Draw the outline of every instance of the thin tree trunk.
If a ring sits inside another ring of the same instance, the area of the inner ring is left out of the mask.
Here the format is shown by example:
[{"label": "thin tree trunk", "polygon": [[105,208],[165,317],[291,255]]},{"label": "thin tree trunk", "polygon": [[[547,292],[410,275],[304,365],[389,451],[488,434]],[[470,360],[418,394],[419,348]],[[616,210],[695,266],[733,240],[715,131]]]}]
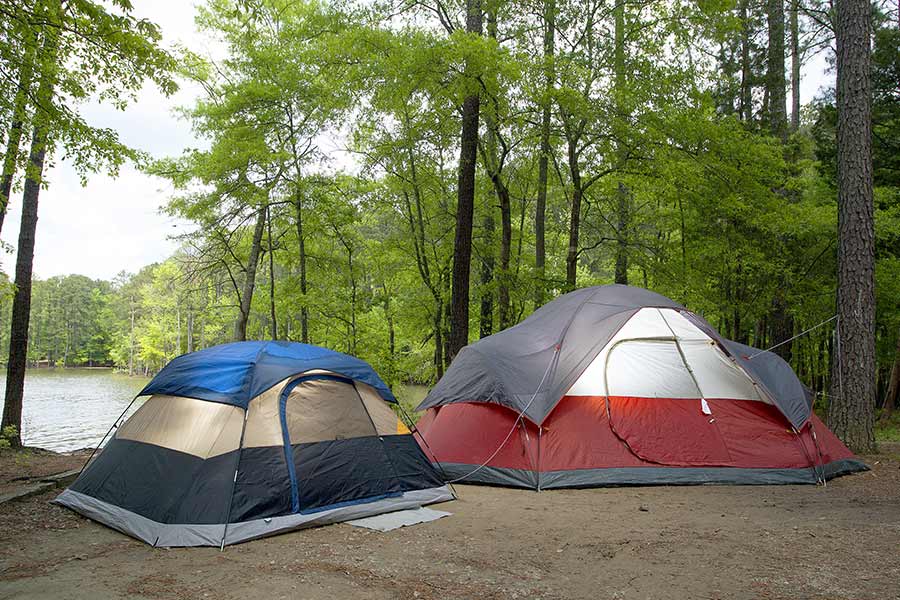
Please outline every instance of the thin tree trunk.
[{"label": "thin tree trunk", "polygon": [[261,244],[266,222],[267,205],[259,209],[256,223],[254,229],[253,238],[247,265],[243,291],[240,303],[240,313],[236,324],[234,337],[236,341],[246,341],[247,327],[255,285],[256,273],[258,266]]},{"label": "thin tree trunk", "polygon": [[537,308],[545,302],[546,280],[546,259],[545,232],[549,158],[551,150],[550,143],[551,111],[551,94],[554,87],[554,69],[552,64],[555,50],[556,0],[544,0],[544,27],[543,50],[545,85],[542,107],[538,169],[538,186],[535,211],[535,278],[534,303]]},{"label": "thin tree trunk", "polygon": [[[771,133],[783,143],[787,143],[788,129],[786,106],[785,66],[785,29],[784,0],[767,0],[768,42],[767,71],[766,85],[769,126]],[[771,311],[770,326],[770,337],[773,344],[778,344],[791,338],[793,334],[793,320],[787,309],[787,302],[784,291],[788,281],[784,281],[777,288]],[[787,361],[792,361],[792,343],[788,341],[774,351]]]},{"label": "thin tree trunk", "polygon": [[269,264],[269,290],[270,312],[271,326],[270,331],[272,340],[278,340],[276,313],[275,296],[274,252],[272,239],[271,210],[267,205],[266,210],[267,216],[266,220],[267,224],[267,240]]},{"label": "thin tree trunk", "polygon": [[629,202],[630,198],[630,192],[623,182],[619,182],[617,190],[617,213],[618,219],[617,223],[616,242],[615,283],[628,285],[628,244],[627,240],[629,224],[630,210]]},{"label": "thin tree trunk", "polygon": [[[498,155],[498,144],[501,140],[496,111],[488,124],[492,134],[492,140],[488,145],[491,153],[492,169],[491,180],[499,202],[501,222],[500,273],[498,278],[497,293],[499,324],[500,331],[511,325],[510,318],[511,314],[510,299],[510,261],[512,240],[511,203],[509,191],[503,179],[503,163]],[[493,39],[498,40],[498,32],[497,13],[494,9],[489,12],[488,28],[489,34]]]},{"label": "thin tree trunk", "polygon": [[740,7],[741,37],[741,80],[740,103],[740,112],[741,118],[745,123],[749,123],[752,119],[752,73],[750,41],[750,21],[748,8],[749,4],[749,0],[741,0]]},{"label": "thin tree trunk", "polygon": [[384,293],[384,309],[386,318],[388,323],[389,341],[389,354],[393,367],[393,362],[396,352],[395,327],[393,314],[391,308],[391,297],[387,290],[386,285],[382,284],[382,289]]},{"label": "thin tree trunk", "polygon": [[[462,123],[458,180],[458,195],[452,276],[450,333],[449,346],[451,360],[468,343],[469,325],[469,285],[471,261],[477,150],[480,98],[477,93],[465,98],[462,109]],[[481,35],[483,15],[480,0],[467,0],[467,32]]]},{"label": "thin tree trunk", "polygon": [[[18,86],[16,90],[11,124],[7,140],[7,146],[0,178],[0,232],[2,230],[10,199],[13,179],[16,169],[26,113],[26,106],[28,95],[28,91],[31,86],[33,75],[33,50],[25,50],[19,74]],[[33,44],[29,44],[28,48],[33,48]]]},{"label": "thin tree trunk", "polygon": [[798,132],[800,125],[800,106],[801,60],[799,34],[799,0],[790,0],[791,4],[790,13],[791,53],[791,132]]},{"label": "thin tree trunk", "polygon": [[186,329],[187,343],[187,353],[190,353],[194,351],[194,340],[193,329],[194,317],[192,304],[190,302],[187,307]]},{"label": "thin tree trunk", "polygon": [[305,248],[305,239],[303,221],[303,212],[301,192],[297,185],[295,202],[296,210],[296,228],[298,237],[299,249],[300,289],[303,299],[303,303],[301,307],[301,341],[309,344],[308,325],[307,288],[307,258]]},{"label": "thin tree trunk", "polygon": [[128,366],[129,372],[129,376],[134,376],[134,370],[135,342],[134,338],[135,324],[135,316],[134,297],[133,294],[130,298],[130,322],[129,345],[129,361]]},{"label": "thin tree trunk", "polygon": [[768,112],[769,126],[773,135],[786,142],[788,133],[786,109],[785,68],[785,27],[784,0],[768,0],[767,9],[768,33],[768,51],[767,72]]},{"label": "thin tree trunk", "polygon": [[566,289],[570,291],[575,289],[577,284],[577,274],[578,252],[580,225],[580,215],[583,192],[575,139],[570,139],[568,144],[569,166],[572,183],[572,197],[569,228],[569,239],[566,260]]},{"label": "thin tree trunk", "polygon": [[443,325],[442,321],[444,310],[443,304],[439,298],[435,299],[435,313],[433,325],[435,346],[434,355],[434,363],[436,371],[436,380],[442,379],[444,372],[444,358],[443,354],[444,344],[442,329]]},{"label": "thin tree trunk", "polygon": [[836,3],[837,129],[838,221],[839,246],[838,251],[837,327],[839,348],[835,353],[835,374],[828,416],[829,426],[855,453],[874,452],[875,360],[875,290],[874,267],[875,259],[872,156],[871,151],[871,85],[870,72],[871,4],[866,0],[844,0]]},{"label": "thin tree trunk", "polygon": [[[617,186],[617,217],[616,242],[615,283],[628,285],[628,246],[627,242],[630,217],[630,193],[627,186],[620,180]],[[625,90],[627,76],[625,56],[625,7],[624,2],[617,2],[614,8],[615,21],[614,28],[614,81],[616,94],[617,122],[623,124],[626,117],[626,111],[622,101]],[[624,168],[627,157],[627,149],[623,139],[626,134],[626,127],[620,125],[617,129],[617,154],[618,168]]]},{"label": "thin tree trunk", "polygon": [[483,338],[489,336],[493,333],[493,314],[494,310],[492,285],[494,277],[494,244],[495,222],[493,216],[493,206],[488,206],[482,221],[482,227],[484,231],[484,244],[483,255],[481,263],[480,292],[479,336]]},{"label": "thin tree trunk", "polygon": [[499,326],[501,330],[508,328],[511,324],[510,289],[510,262],[512,238],[511,211],[511,204],[509,190],[497,174],[495,185],[500,203],[501,221],[500,275],[498,289]]},{"label": "thin tree trunk", "polygon": [[[50,127],[45,114],[36,115],[24,187],[22,211],[15,270],[15,290],[12,308],[5,397],[3,415],[0,421],[0,430],[13,426],[15,433],[8,439],[13,447],[20,447],[22,443],[21,431],[24,383],[27,358],[31,300],[32,278],[35,238],[38,215],[38,203],[47,148],[49,143]],[[43,70],[37,92],[38,101],[45,105],[50,104],[56,81],[53,70]],[[56,32],[49,28],[40,55],[42,65],[54,65],[57,59],[58,41]],[[58,2],[47,12],[57,12],[59,8]]]}]

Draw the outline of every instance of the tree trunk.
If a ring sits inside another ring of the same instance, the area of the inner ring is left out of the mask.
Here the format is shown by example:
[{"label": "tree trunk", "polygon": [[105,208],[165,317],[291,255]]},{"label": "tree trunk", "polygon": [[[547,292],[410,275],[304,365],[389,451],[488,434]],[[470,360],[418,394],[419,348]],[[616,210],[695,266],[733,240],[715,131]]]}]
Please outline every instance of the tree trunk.
[{"label": "tree trunk", "polygon": [[493,207],[489,206],[483,218],[482,225],[484,232],[484,243],[483,256],[481,264],[480,293],[480,313],[479,317],[480,323],[479,331],[480,339],[489,336],[493,333],[493,295],[492,284],[494,277],[494,236],[495,224],[493,216]]},{"label": "tree trunk", "polygon": [[627,240],[630,212],[629,208],[630,192],[623,182],[619,182],[617,190],[617,210],[618,222],[617,221],[616,243],[615,283],[628,285],[628,267]]},{"label": "tree trunk", "polygon": [[[12,307],[9,348],[4,406],[0,430],[12,427],[16,430],[9,441],[14,448],[22,445],[21,428],[25,372],[27,359],[34,249],[38,212],[38,203],[46,154],[49,141],[50,127],[45,114],[36,115],[24,187],[23,201],[15,270],[15,290]],[[42,65],[54,65],[57,59],[58,41],[56,32],[49,28],[42,46],[40,59]],[[55,84],[54,70],[44,70],[36,94],[39,102],[45,105],[50,104]],[[51,10],[56,11],[60,7],[56,4]]]},{"label": "tree trunk", "polygon": [[134,296],[130,295],[130,321],[129,344],[129,363],[128,361],[129,376],[133,376],[135,371],[134,370],[135,343],[134,337],[135,325],[135,313]]},{"label": "tree trunk", "polygon": [[[627,149],[623,139],[627,134],[627,130],[624,124],[626,117],[626,109],[623,104],[622,100],[625,90],[627,75],[626,71],[624,30],[625,24],[625,9],[624,2],[617,2],[614,8],[615,19],[614,32],[614,79],[617,111],[616,120],[619,124],[616,143],[618,168],[623,169],[627,158]],[[620,180],[617,187],[617,217],[616,242],[615,283],[628,285],[628,269],[627,240],[630,217],[630,193],[627,186]]]},{"label": "tree trunk", "polygon": [[[472,246],[476,165],[480,100],[478,93],[465,97],[462,108],[462,122],[459,167],[458,172],[458,193],[452,276],[450,333],[449,348],[451,360],[468,343],[469,323],[469,286]],[[467,0],[467,32],[481,35],[483,15],[480,0]]]},{"label": "tree trunk", "polygon": [[791,4],[790,13],[791,53],[791,132],[798,132],[800,125],[800,106],[801,60],[799,34],[799,0],[790,0]]},{"label": "tree trunk", "polygon": [[267,205],[266,210],[268,258],[269,258],[269,288],[270,318],[271,322],[270,332],[272,341],[278,339],[276,314],[275,295],[274,254],[272,238],[271,210]]},{"label": "tree trunk", "polygon": [[767,86],[769,127],[773,135],[786,143],[788,134],[786,110],[785,71],[785,29],[784,0],[768,0],[767,7],[768,37]]},{"label": "tree trunk", "polygon": [[578,162],[576,143],[575,139],[570,139],[568,145],[570,175],[572,179],[572,195],[569,230],[569,239],[566,260],[566,291],[575,290],[577,283],[577,272],[580,219],[580,214],[583,190],[582,189],[580,169]]},{"label": "tree trunk", "polygon": [[556,0],[544,0],[544,27],[543,50],[545,85],[541,119],[539,159],[538,166],[538,186],[535,213],[535,279],[534,302],[536,309],[545,302],[546,280],[545,266],[546,262],[545,231],[549,157],[551,152],[550,137],[552,93],[555,78],[552,63],[555,50]]},{"label": "tree trunk", "polygon": [[298,185],[295,193],[296,219],[296,226],[298,238],[299,248],[300,290],[303,297],[303,303],[301,307],[301,341],[309,344],[308,325],[307,288],[307,258],[305,248],[305,239],[303,223],[303,212],[301,192]]},{"label": "tree trunk", "polygon": [[187,307],[186,327],[187,347],[187,353],[190,353],[194,351],[194,337],[193,333],[194,325],[194,316],[192,304],[190,302]]},{"label": "tree trunk", "polygon": [[46,151],[47,130],[45,126],[37,126],[33,137],[29,162],[29,173],[25,181],[20,230],[18,240],[17,255],[15,271],[15,292],[13,300],[4,408],[1,428],[15,427],[16,434],[9,439],[14,448],[21,446],[21,423],[30,315],[33,259],[36,227],[38,216],[38,200],[40,189],[40,183]]},{"label": "tree trunk", "polygon": [[741,0],[740,7],[741,35],[741,80],[740,103],[740,112],[741,118],[745,123],[749,123],[752,119],[752,78],[751,51],[750,47],[751,43],[750,21],[748,8],[749,6],[749,0]]},{"label": "tree trunk", "polygon": [[[12,120],[7,140],[7,146],[2,168],[2,176],[0,176],[0,232],[2,230],[11,195],[12,183],[15,174],[26,113],[26,106],[33,75],[33,51],[26,50],[21,64],[13,108]],[[35,47],[29,43],[28,48]]]},{"label": "tree trunk", "polygon": [[443,354],[444,346],[444,342],[442,330],[444,309],[442,300],[438,296],[435,300],[435,313],[433,323],[435,348],[434,353],[434,363],[436,371],[436,379],[439,380],[443,377],[444,371],[444,358]]},{"label": "tree trunk", "polygon": [[[497,288],[497,297],[499,313],[499,330],[506,329],[510,324],[510,262],[512,238],[511,211],[511,204],[509,191],[503,179],[503,163],[499,155],[497,146],[500,141],[500,132],[496,113],[489,119],[488,124],[492,139],[488,145],[492,155],[491,159],[492,165],[491,180],[500,205],[501,227],[500,272]],[[488,26],[489,34],[493,39],[498,40],[497,11],[492,9],[489,13]]]},{"label": "tree trunk", "polygon": [[256,273],[258,266],[261,243],[267,219],[266,220],[267,205],[259,209],[256,223],[254,229],[253,238],[245,274],[244,289],[241,297],[239,318],[236,324],[234,337],[236,341],[246,341],[247,327],[255,284]]},{"label": "tree trunk", "polygon": [[832,393],[828,416],[829,426],[855,453],[874,452],[875,360],[875,288],[874,269],[875,257],[871,139],[871,87],[870,70],[871,4],[864,0],[843,0],[836,4],[837,130],[838,222],[839,245],[838,249],[837,328],[838,337]]},{"label": "tree trunk", "polygon": [[495,186],[500,203],[501,225],[500,274],[498,289],[499,321],[500,330],[508,328],[511,324],[510,289],[510,263],[512,236],[511,213],[511,204],[509,191],[498,174],[495,182]]}]

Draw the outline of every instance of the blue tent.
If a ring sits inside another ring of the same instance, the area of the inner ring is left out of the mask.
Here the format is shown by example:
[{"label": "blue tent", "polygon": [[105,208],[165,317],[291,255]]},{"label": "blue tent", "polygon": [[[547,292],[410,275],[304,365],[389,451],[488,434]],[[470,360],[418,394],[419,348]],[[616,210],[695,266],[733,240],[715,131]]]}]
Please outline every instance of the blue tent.
[{"label": "blue tent", "polygon": [[389,404],[397,401],[387,386],[365,361],[338,352],[305,344],[269,341],[224,344],[174,358],[138,395],[148,399],[117,430],[106,446],[56,502],[155,546],[225,545],[302,527],[345,520],[452,499],[451,493]]}]

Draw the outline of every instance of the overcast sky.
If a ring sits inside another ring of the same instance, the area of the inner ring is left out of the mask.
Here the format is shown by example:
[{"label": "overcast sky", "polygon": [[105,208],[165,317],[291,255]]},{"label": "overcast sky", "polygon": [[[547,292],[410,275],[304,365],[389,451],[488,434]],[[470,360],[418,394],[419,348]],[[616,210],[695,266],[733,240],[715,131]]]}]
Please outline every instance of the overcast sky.
[{"label": "overcast sky", "polygon": [[[91,176],[87,185],[82,187],[72,167],[59,161],[47,174],[50,187],[41,192],[35,254],[35,275],[42,278],[63,274],[77,273],[96,278],[110,279],[121,271],[135,272],[147,264],[166,259],[176,248],[176,243],[167,238],[184,226],[159,212],[172,188],[163,181],[143,174],[126,165],[116,179],[100,174]],[[166,98],[148,86],[138,100],[124,111],[100,105],[83,106],[83,114],[92,125],[116,128],[123,142],[159,157],[180,154],[184,148],[198,145],[187,122],[174,117],[174,107],[190,105],[198,92],[196,88],[183,86],[175,96]],[[194,26],[194,3],[181,0],[135,0],[135,10],[138,15],[152,20],[160,26],[166,43],[180,43],[198,52],[208,53],[209,42],[197,33]],[[804,68],[801,90],[802,103],[809,102],[821,86],[831,82],[833,75],[825,73],[826,65],[824,56],[817,56]],[[3,241],[16,246],[21,204],[21,193],[13,196],[2,234]],[[12,276],[14,269],[14,254],[0,255],[1,268]]]}]

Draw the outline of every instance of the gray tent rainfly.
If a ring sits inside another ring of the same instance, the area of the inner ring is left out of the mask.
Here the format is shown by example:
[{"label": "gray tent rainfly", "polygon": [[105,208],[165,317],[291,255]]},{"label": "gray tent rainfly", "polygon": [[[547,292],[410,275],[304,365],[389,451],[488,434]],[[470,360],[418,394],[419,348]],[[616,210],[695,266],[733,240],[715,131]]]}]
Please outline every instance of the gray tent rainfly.
[{"label": "gray tent rainfly", "polygon": [[[659,307],[685,310],[682,305],[660,294],[641,288],[622,285],[608,285],[580,289],[565,295],[542,307],[518,325],[469,345],[461,351],[447,372],[417,409],[421,410],[457,402],[479,401],[499,404],[524,415],[535,424],[542,423],[573,384],[621,327],[643,307]],[[689,313],[691,319],[712,338],[734,351],[745,367],[763,383],[777,388],[778,393],[773,395],[778,406],[795,426],[802,425],[810,415],[810,409],[804,387],[785,363],[772,353],[765,353],[751,361],[745,358],[757,350],[724,339],[697,315]]]}]

